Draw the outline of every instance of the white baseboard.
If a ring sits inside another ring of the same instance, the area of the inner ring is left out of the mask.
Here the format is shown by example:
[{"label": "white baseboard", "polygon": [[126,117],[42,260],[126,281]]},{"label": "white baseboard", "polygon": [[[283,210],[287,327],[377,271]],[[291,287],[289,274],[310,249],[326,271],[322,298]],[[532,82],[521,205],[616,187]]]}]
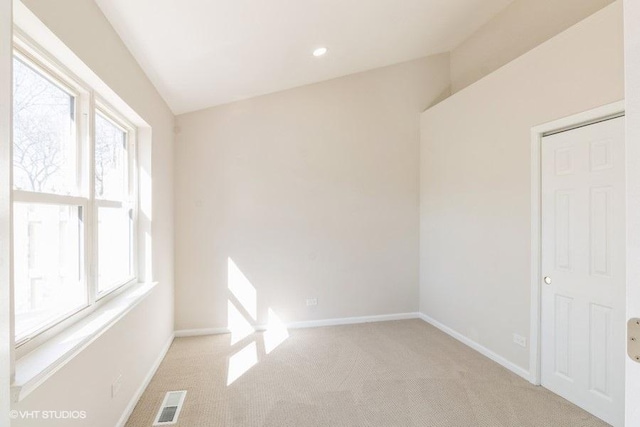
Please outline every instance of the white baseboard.
[{"label": "white baseboard", "polygon": [[[318,327],[346,325],[397,320],[415,319],[419,318],[419,313],[414,312],[410,313],[401,313],[382,315],[377,315],[356,317],[325,319],[320,320],[304,321],[287,323],[285,327],[289,329],[311,328]],[[175,331],[175,337],[184,337],[221,334],[230,333],[229,328],[204,328],[202,329],[193,329],[179,330]],[[267,329],[267,325],[257,325],[253,327],[257,331],[263,331]]]},{"label": "white baseboard", "polygon": [[420,312],[417,316],[421,319],[468,346],[514,373],[528,381],[532,380],[529,371],[509,361],[503,357],[447,326]]},{"label": "white baseboard", "polygon": [[174,334],[176,338],[185,337],[199,336],[210,335],[214,335],[230,333],[230,330],[227,328],[203,328],[199,329],[192,329],[176,330]]},{"label": "white baseboard", "polygon": [[156,372],[167,353],[174,339],[175,334],[172,334],[163,347],[160,353],[148,372],[146,376],[127,406],[115,427],[124,427],[139,400],[151,381]]},{"label": "white baseboard", "polygon": [[414,312],[412,313],[401,313],[382,315],[363,316],[359,317],[338,318],[308,321],[294,322],[287,324],[286,327],[291,329],[306,328],[310,328],[330,326],[357,324],[376,322],[391,321],[396,320],[417,319],[420,313]]}]

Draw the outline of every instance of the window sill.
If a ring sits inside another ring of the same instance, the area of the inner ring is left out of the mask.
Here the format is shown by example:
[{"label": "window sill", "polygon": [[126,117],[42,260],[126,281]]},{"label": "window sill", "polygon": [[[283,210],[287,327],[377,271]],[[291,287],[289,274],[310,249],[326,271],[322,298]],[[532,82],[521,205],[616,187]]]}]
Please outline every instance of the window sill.
[{"label": "window sill", "polygon": [[11,390],[13,401],[18,402],[22,400],[78,354],[130,311],[155,289],[157,282],[151,283],[138,283],[99,308],[93,313],[49,340],[16,361],[15,368],[15,378]]}]

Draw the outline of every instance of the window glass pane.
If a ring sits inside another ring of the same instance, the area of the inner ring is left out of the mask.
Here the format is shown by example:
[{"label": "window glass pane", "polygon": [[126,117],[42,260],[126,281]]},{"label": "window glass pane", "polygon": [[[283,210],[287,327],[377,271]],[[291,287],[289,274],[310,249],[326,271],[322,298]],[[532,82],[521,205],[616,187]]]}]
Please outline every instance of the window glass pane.
[{"label": "window glass pane", "polygon": [[13,65],[14,93],[13,110],[13,173],[14,187],[19,190],[62,194],[76,194],[78,189],[77,180],[77,157],[75,135],[75,98],[19,59],[14,58]]},{"label": "window glass pane", "polygon": [[18,340],[86,305],[87,301],[86,289],[81,278],[82,232],[81,208],[77,206],[14,203],[14,251],[15,335]]},{"label": "window glass pane", "polygon": [[129,209],[105,207],[98,207],[98,289],[100,293],[107,291],[132,279],[132,241],[133,231],[131,214]]},{"label": "window glass pane", "polygon": [[95,186],[96,198],[100,199],[115,200],[123,200],[125,194],[126,172],[126,149],[127,133],[100,114],[96,114],[95,119]]}]

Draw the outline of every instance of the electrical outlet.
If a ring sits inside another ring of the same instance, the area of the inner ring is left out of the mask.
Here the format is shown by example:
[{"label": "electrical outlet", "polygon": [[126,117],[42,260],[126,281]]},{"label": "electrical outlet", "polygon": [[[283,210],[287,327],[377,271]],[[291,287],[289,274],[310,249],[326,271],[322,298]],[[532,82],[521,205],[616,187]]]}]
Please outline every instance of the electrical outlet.
[{"label": "electrical outlet", "polygon": [[316,306],[318,303],[317,298],[309,298],[307,299],[306,300],[306,305],[309,306]]},{"label": "electrical outlet", "polygon": [[526,348],[527,344],[527,339],[524,337],[518,334],[514,333],[513,336],[513,342],[518,345]]},{"label": "electrical outlet", "polygon": [[115,398],[119,392],[121,388],[122,384],[122,375],[119,375],[112,385],[111,389],[112,393],[112,398]]}]

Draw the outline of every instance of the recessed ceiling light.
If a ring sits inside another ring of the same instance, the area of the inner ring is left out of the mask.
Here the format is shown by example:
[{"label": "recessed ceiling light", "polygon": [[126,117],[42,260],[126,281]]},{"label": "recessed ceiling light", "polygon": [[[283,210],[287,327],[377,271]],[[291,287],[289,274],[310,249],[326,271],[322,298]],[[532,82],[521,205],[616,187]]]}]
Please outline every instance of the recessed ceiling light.
[{"label": "recessed ceiling light", "polygon": [[328,50],[326,47],[319,47],[313,51],[313,55],[316,57],[318,57],[322,56],[326,54]]}]

